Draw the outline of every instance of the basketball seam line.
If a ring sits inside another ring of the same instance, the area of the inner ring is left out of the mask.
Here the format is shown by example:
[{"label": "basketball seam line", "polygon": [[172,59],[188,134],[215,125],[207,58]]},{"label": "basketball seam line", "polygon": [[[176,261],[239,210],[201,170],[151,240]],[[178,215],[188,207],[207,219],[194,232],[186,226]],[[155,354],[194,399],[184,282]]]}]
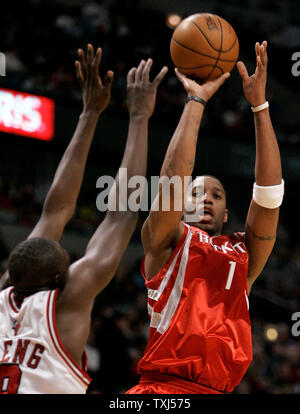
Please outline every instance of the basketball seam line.
[{"label": "basketball seam line", "polygon": [[[198,25],[197,23],[192,20],[191,19],[191,23],[195,25],[196,27],[202,34],[212,49],[218,52],[220,52],[220,49],[215,48],[211,43],[209,39],[206,35]],[[237,41],[237,36],[235,36],[235,39],[233,43],[230,47],[229,49],[225,50],[221,50],[222,53],[226,53],[232,50],[232,49],[235,45]],[[221,26],[222,27],[220,20],[218,19]]]},{"label": "basketball seam line", "polygon": [[[221,35],[221,39],[220,50],[217,58],[213,67],[209,73],[204,80],[204,81],[209,78],[209,77],[214,71],[216,67],[219,60],[222,48],[223,42],[223,28],[220,20],[218,17],[219,25],[220,23]],[[223,68],[221,68],[220,67],[222,75],[224,73]]]},{"label": "basketball seam line", "polygon": [[[209,55],[202,53],[193,49],[189,47],[184,45],[174,38],[171,39],[180,46],[184,48],[202,56],[210,58],[214,60],[217,58]],[[219,61],[222,62],[235,62],[236,60],[235,58],[234,60],[224,59],[220,58]]]},{"label": "basketball seam line", "polygon": [[[206,67],[213,67],[214,65],[212,64],[205,64],[207,65],[202,65],[191,67],[189,67],[177,66],[178,69],[182,69],[186,70],[193,69],[198,69]],[[219,66],[215,65],[215,69],[216,68],[220,69],[221,72],[222,70],[223,69]]]}]

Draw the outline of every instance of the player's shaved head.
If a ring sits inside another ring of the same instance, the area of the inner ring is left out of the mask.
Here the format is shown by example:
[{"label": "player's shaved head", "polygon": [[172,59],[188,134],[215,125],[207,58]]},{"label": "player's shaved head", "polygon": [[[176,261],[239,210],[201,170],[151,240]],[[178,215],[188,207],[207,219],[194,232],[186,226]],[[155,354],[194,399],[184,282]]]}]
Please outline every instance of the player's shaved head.
[{"label": "player's shaved head", "polygon": [[69,258],[65,250],[57,242],[44,238],[32,238],[24,241],[17,245],[10,255],[8,261],[8,268],[10,280],[17,292],[30,294],[40,290],[53,289],[59,284],[59,281],[63,281],[69,265]]}]

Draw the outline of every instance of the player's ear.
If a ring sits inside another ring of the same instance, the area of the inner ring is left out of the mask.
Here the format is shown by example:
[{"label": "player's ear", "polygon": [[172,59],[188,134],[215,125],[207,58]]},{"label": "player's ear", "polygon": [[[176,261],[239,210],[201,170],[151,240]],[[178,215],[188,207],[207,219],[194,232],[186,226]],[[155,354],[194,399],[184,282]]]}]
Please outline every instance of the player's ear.
[{"label": "player's ear", "polygon": [[225,209],[224,218],[223,223],[227,223],[228,221],[228,217],[229,213],[228,209]]}]

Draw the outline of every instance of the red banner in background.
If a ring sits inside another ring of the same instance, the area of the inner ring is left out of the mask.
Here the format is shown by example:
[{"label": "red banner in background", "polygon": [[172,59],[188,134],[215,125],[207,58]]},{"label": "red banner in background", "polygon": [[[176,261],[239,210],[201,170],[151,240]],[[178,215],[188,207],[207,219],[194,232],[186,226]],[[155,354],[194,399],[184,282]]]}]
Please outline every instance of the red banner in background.
[{"label": "red banner in background", "polygon": [[31,137],[32,138],[48,141],[52,140],[54,133],[54,101],[48,98],[7,89],[0,88],[0,131],[8,133]]}]

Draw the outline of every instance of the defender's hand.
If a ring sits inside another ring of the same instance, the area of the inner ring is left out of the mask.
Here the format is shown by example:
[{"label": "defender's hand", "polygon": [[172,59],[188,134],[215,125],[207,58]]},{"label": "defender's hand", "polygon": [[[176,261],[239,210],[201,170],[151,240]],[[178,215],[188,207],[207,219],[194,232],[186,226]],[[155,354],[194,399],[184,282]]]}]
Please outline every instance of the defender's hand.
[{"label": "defender's hand", "polygon": [[165,76],[168,70],[166,66],[161,69],[161,70],[151,83],[149,79],[150,72],[153,62],[150,58],[146,61],[142,60],[137,68],[133,68],[128,72],[127,79],[127,104],[128,110],[131,116],[143,115],[150,118],[153,113],[155,106],[157,91],[159,85]]},{"label": "defender's hand", "polygon": [[266,89],[267,75],[267,64],[268,60],[267,51],[267,41],[264,41],[261,45],[257,42],[255,45],[256,59],[256,69],[254,74],[249,77],[247,69],[244,63],[240,61],[237,64],[237,68],[242,79],[243,84],[243,88],[245,97],[248,101],[253,107],[258,106],[266,102],[266,98],[265,93]]},{"label": "defender's hand", "polygon": [[94,56],[94,49],[92,45],[88,43],[87,50],[87,60],[82,49],[78,49],[79,60],[75,61],[76,72],[77,78],[82,90],[84,110],[92,110],[98,112],[99,114],[105,110],[110,100],[111,94],[111,88],[114,74],[112,71],[108,71],[105,76],[103,83],[99,73],[99,66],[102,54],[102,49],[98,48]]}]

